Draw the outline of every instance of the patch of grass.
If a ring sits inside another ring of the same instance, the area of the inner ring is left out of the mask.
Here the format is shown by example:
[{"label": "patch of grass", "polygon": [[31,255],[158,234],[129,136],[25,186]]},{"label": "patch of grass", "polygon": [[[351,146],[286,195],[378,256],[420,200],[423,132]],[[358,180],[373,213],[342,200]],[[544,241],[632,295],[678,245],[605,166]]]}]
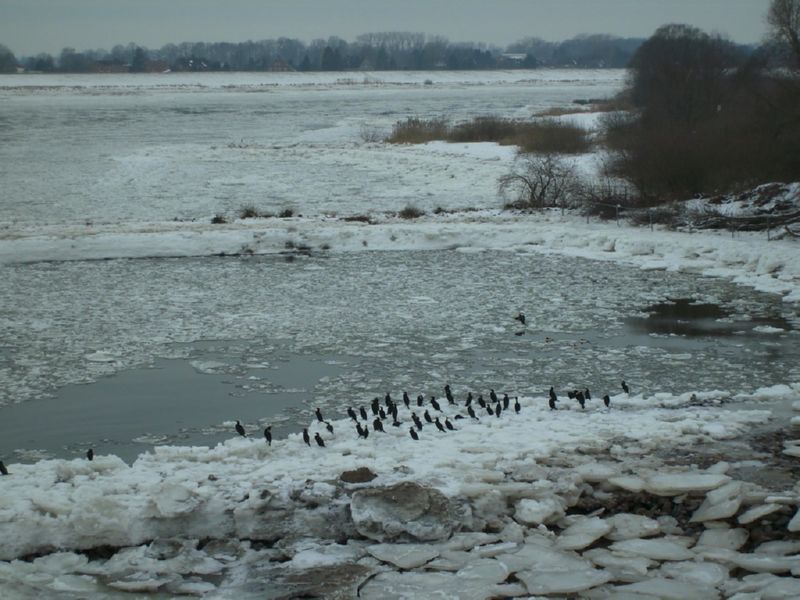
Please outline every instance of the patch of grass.
[{"label": "patch of grass", "polygon": [[385,139],[386,142],[398,144],[412,144],[425,143],[430,141],[447,139],[448,131],[448,125],[445,119],[431,119],[425,120],[417,118],[409,118],[395,124],[392,129],[392,133]]},{"label": "patch of grass", "polygon": [[270,218],[274,216],[272,212],[261,211],[253,205],[245,205],[240,208],[238,215],[239,219],[260,218]]},{"label": "patch of grass", "polygon": [[425,212],[418,208],[410,205],[408,205],[401,210],[397,213],[399,217],[407,220],[419,218],[425,214]]},{"label": "patch of grass", "polygon": [[224,214],[220,213],[217,213],[212,217],[211,222],[213,224],[224,224],[228,223],[228,221]]},{"label": "patch of grass", "polygon": [[490,116],[482,116],[450,126],[445,119],[424,120],[412,118],[396,123],[390,136],[385,141],[392,143],[424,143],[437,140],[459,143],[482,142],[493,142],[505,145],[518,145],[524,153],[548,153],[571,154],[584,153],[590,150],[590,144],[586,130],[576,125],[551,119],[542,119],[526,121]]},{"label": "patch of grass", "polygon": [[348,222],[361,222],[371,224],[372,222],[371,218],[367,215],[354,215],[352,216],[343,217],[342,220]]}]

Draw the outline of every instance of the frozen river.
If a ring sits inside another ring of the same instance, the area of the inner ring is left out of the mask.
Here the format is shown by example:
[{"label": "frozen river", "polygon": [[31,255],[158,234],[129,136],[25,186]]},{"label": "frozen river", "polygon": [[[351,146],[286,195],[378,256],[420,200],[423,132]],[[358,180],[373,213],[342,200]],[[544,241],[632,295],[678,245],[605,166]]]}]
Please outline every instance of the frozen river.
[{"label": "frozen river", "polygon": [[[102,238],[110,252],[130,232],[164,231],[180,247],[184,226],[206,226],[216,212],[231,217],[247,203],[275,213],[287,208],[315,219],[398,210],[409,203],[422,208],[497,208],[496,178],[508,169],[510,152],[492,148],[391,147],[371,140],[408,116],[463,118],[489,114],[522,117],[578,99],[608,97],[619,89],[624,73],[617,71],[534,71],[530,72],[333,75],[329,74],[11,77],[0,79],[0,175],[3,183],[1,237],[7,248],[1,281],[3,335],[0,347],[0,455],[18,460],[81,455],[87,446],[131,459],[155,443],[210,444],[230,436],[230,420],[240,419],[250,427],[273,423],[279,436],[307,423],[317,405],[333,416],[386,391],[438,394],[446,381],[461,391],[493,389],[536,396],[554,384],[559,390],[588,385],[599,394],[617,390],[623,377],[642,393],[714,389],[737,391],[799,378],[794,312],[776,297],[692,274],[634,270],[613,263],[541,254],[530,248],[484,251],[402,249],[391,253],[393,234],[356,252],[319,251],[292,261],[278,255],[182,258],[64,262],[60,250],[45,251],[54,238],[64,248]],[[714,307],[709,314],[676,311],[658,320],[659,307],[670,299],[688,299]],[[25,241],[45,246],[44,261],[28,263]],[[288,219],[280,240],[289,248],[300,237]],[[512,319],[521,309],[529,320],[524,330]],[[421,248],[436,232],[419,234]],[[146,240],[133,256],[148,256]]]}]

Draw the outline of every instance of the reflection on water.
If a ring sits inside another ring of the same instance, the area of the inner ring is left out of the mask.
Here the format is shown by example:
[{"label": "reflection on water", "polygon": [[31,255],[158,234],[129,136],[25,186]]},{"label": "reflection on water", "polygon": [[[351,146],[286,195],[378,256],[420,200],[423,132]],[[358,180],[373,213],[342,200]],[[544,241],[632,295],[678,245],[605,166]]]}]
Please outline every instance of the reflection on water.
[{"label": "reflection on water", "polygon": [[692,337],[711,336],[726,336],[744,332],[758,332],[760,328],[771,328],[789,331],[792,327],[788,320],[780,316],[746,315],[747,319],[743,321],[740,315],[735,315],[733,311],[718,304],[699,302],[692,298],[676,298],[648,306],[642,311],[648,313],[648,317],[635,317],[628,319],[627,324],[637,331],[657,334],[669,334]]}]

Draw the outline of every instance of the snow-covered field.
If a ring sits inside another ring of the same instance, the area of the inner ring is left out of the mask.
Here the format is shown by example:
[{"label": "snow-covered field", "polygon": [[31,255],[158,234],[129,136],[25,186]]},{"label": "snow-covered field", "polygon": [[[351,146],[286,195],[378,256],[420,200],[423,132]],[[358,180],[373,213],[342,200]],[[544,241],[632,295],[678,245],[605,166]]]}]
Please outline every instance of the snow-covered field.
[{"label": "snow-covered field", "polygon": [[[800,263],[796,241],[743,233],[655,231],[554,212],[527,216],[500,211],[495,182],[514,160],[513,149],[487,144],[388,146],[371,139],[405,116],[524,116],[577,99],[608,96],[622,83],[622,72],[537,72],[360,74],[351,79],[328,74],[17,77],[0,78],[0,165],[4,191],[0,245],[3,338],[0,347],[0,422],[13,424],[0,451],[10,473],[0,483],[0,598],[150,597],[277,598],[300,596],[387,598],[604,597],[629,598],[798,598],[798,490],[790,406],[800,396],[796,306],[800,299]],[[209,410],[202,395],[175,422],[169,406],[123,404],[114,398],[69,439],[46,415],[59,413],[62,430],[74,426],[60,391],[77,382],[91,386],[163,357],[190,361],[197,372],[235,382],[235,392]],[[439,399],[456,430],[441,434],[429,423],[412,440],[410,412],[401,404],[398,425],[360,440],[344,412],[388,391],[418,395]],[[682,297],[724,312],[695,336],[652,329],[647,313]],[[469,419],[464,402],[467,392],[487,397],[490,387],[520,399],[520,412]],[[323,360],[336,373],[279,385],[275,370],[301,360]],[[133,437],[159,446],[128,464],[108,452]],[[291,207],[291,218],[236,219],[245,204],[276,213]],[[587,385],[593,394],[584,411],[563,393]],[[212,433],[212,447],[179,445],[199,432]],[[278,409],[275,399],[303,391],[308,401]],[[372,473],[358,483],[340,480],[342,472],[363,467]],[[409,204],[427,213],[408,221],[392,214]],[[548,409],[546,392],[552,384],[561,398],[558,412]],[[335,433],[312,420],[314,406],[322,407]],[[20,407],[40,412],[33,424],[15,420]],[[232,439],[234,419],[242,419],[251,437]],[[445,405],[442,385],[451,383],[459,406]],[[278,424],[272,447],[260,435],[266,423]],[[310,423],[311,448],[293,430]],[[213,343],[224,359],[199,351],[202,342]],[[79,457],[89,444],[98,451],[93,463]],[[592,127],[597,117],[582,114],[576,121]],[[226,214],[228,224],[211,225],[215,213]],[[620,379],[631,382],[631,394],[620,393]],[[519,310],[528,316],[524,327],[513,319]],[[591,173],[593,156],[577,159]],[[24,464],[31,456],[60,457]],[[245,398],[266,400],[248,409]],[[610,411],[599,398],[611,394]]]}]

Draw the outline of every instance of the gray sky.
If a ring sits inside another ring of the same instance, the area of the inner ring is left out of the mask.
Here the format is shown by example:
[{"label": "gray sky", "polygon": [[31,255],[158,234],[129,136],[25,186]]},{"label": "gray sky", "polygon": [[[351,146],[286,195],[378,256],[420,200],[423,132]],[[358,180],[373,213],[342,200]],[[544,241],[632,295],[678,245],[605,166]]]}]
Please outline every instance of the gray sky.
[{"label": "gray sky", "polygon": [[379,31],[410,31],[444,35],[452,41],[475,41],[504,45],[530,35],[557,42],[581,33],[607,33],[623,36],[647,37],[660,25],[673,22],[688,23],[710,32],[722,33],[739,42],[757,42],[764,36],[765,28],[764,16],[770,0],[0,0],[0,41],[19,56],[45,52],[56,54],[65,46],[80,50],[100,48],[109,49],[114,45],[132,42],[151,48],[186,41],[223,41],[236,42],[286,36],[306,41],[335,35],[351,41],[360,33]]}]

